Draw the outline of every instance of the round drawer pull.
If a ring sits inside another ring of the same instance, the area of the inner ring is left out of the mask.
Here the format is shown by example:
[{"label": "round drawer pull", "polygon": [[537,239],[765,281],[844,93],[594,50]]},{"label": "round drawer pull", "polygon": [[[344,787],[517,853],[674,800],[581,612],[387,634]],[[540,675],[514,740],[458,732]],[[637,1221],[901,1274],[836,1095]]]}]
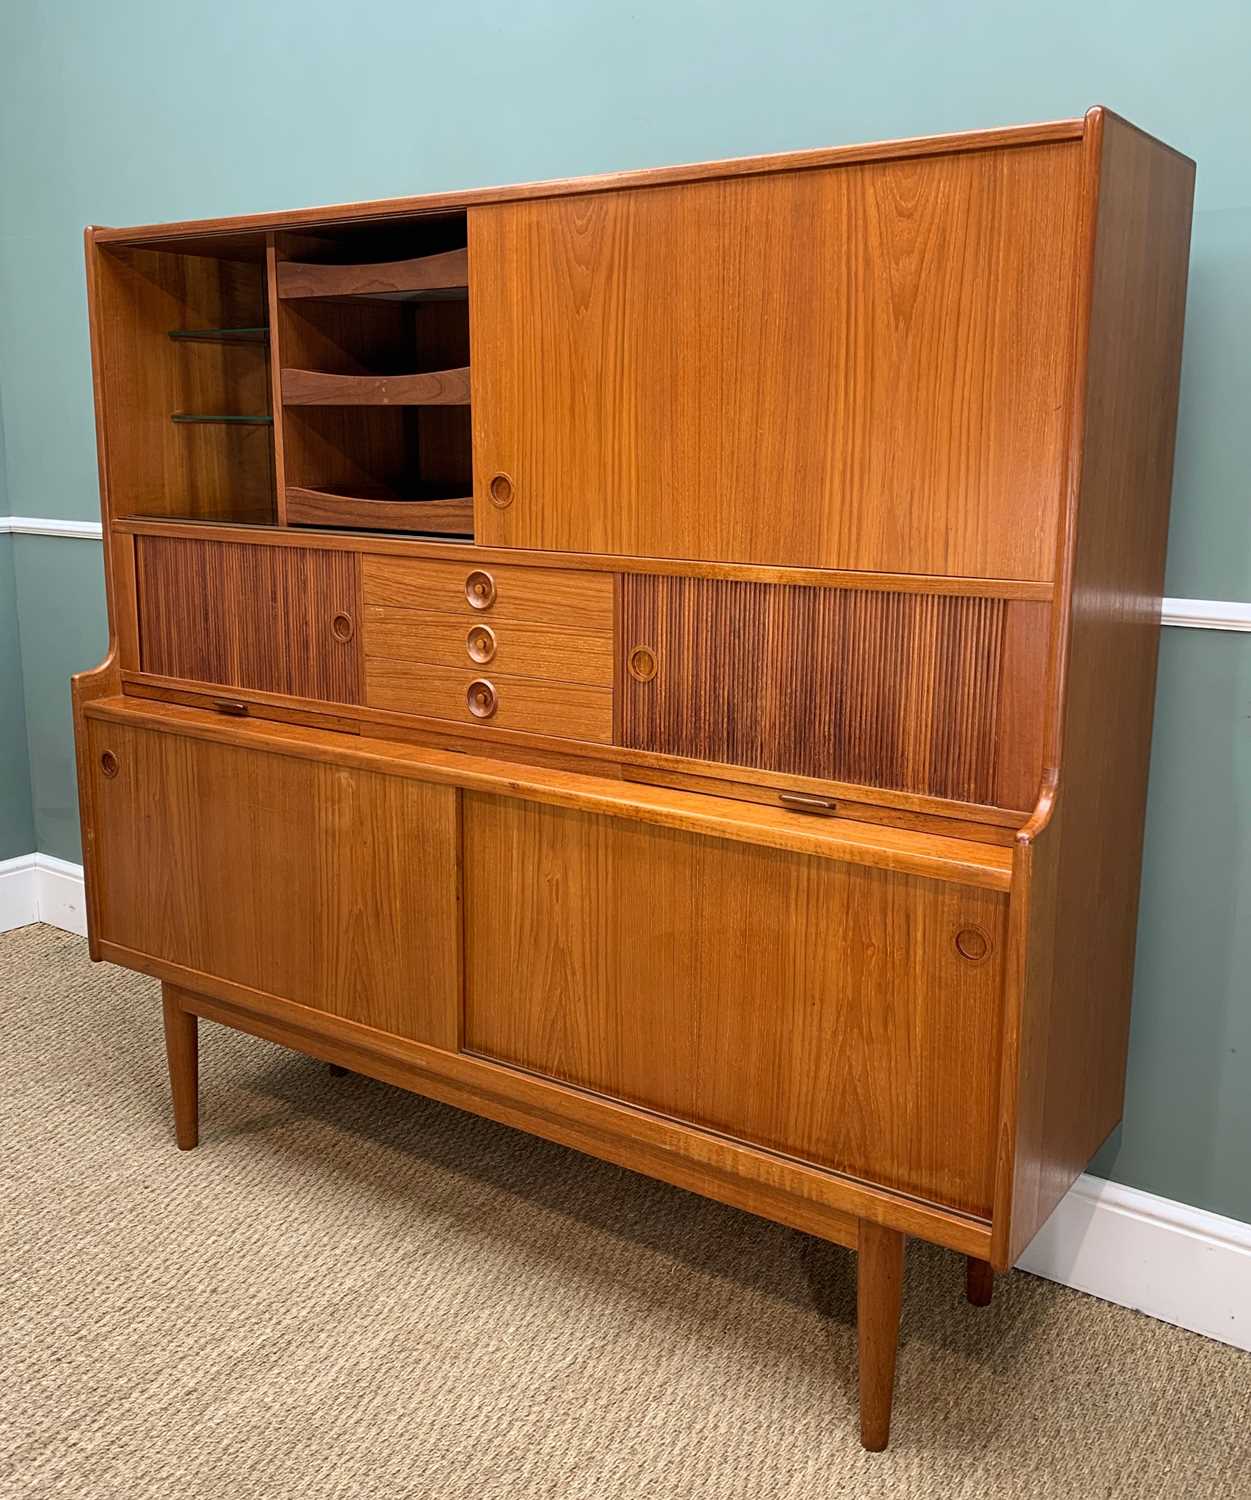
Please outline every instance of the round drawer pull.
[{"label": "round drawer pull", "polygon": [[119,763],[115,754],[109,750],[105,750],[100,757],[100,763],[102,771],[105,777],[112,778],[117,777],[119,770]]},{"label": "round drawer pull", "polygon": [[496,588],[493,576],[482,570],[474,570],[467,576],[465,586],[465,598],[473,609],[483,610],[490,608],[496,600]]},{"label": "round drawer pull", "polygon": [[496,654],[497,646],[496,636],[490,627],[481,624],[471,627],[466,636],[466,647],[469,658],[479,664],[489,663]]},{"label": "round drawer pull", "polygon": [[354,623],[350,615],[340,611],[334,615],[331,622],[331,630],[336,640],[345,643],[350,642],[354,634]]},{"label": "round drawer pull", "polygon": [[982,928],[969,926],[961,929],[955,934],[954,945],[958,954],[969,962],[980,963],[988,957],[992,950],[992,944],[989,936]]},{"label": "round drawer pull", "polygon": [[648,682],[656,676],[658,669],[658,659],[655,651],[648,646],[640,645],[631,650],[626,661],[630,675],[640,682]]},{"label": "round drawer pull", "polygon": [[496,711],[498,700],[496,691],[492,683],[484,679],[479,679],[470,683],[466,695],[467,706],[471,714],[480,719],[490,718]]},{"label": "round drawer pull", "polygon": [[504,509],[511,505],[514,497],[514,483],[508,474],[501,472],[494,475],[489,483],[488,491],[491,502],[498,508]]}]

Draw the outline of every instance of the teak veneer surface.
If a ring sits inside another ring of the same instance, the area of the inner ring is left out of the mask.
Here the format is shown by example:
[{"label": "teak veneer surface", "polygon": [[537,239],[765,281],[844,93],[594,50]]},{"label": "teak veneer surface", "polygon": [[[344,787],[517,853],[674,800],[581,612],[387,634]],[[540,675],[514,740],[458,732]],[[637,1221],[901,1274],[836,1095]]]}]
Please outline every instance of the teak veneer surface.
[{"label": "teak veneer surface", "polygon": [[[830,862],[562,809],[471,792],[464,801],[466,974],[465,1044],[468,1048],[964,1211],[989,1213],[998,1075],[998,999],[1006,902],[1001,894]],[[986,935],[986,956],[976,964],[960,956],[956,936],[969,927]]]},{"label": "teak veneer surface", "polygon": [[[505,203],[469,211],[476,537],[489,545],[1045,580],[1052,576],[1065,454],[1078,238],[1055,227],[1073,224],[1080,191],[1082,150],[1066,143],[557,200]],[[485,497],[497,471],[511,476],[516,499],[502,511]]]},{"label": "teak veneer surface", "polygon": [[577,772],[498,760],[419,745],[354,736],[287,723],[228,719],[190,707],[115,697],[98,699],[85,706],[84,718],[135,725],[214,743],[237,745],[474,790],[493,791],[560,806],[581,808],[721,837],[996,890],[1007,891],[1011,876],[1011,852],[999,846],[841,819],[817,819],[799,813],[643,785],[635,785]]},{"label": "teak veneer surface", "polygon": [[1047,642],[1048,610],[1042,605],[999,600],[779,587],[764,584],[635,576],[620,579],[621,650],[650,650],[657,668],[647,681],[626,673],[622,679],[622,742],[626,746],[871,786],[882,785],[966,802],[1024,808],[1035,803],[1041,777],[1041,713],[1005,713],[1006,703],[1038,702]]},{"label": "teak veneer surface", "polygon": [[99,885],[97,935],[102,940],[288,998],[405,1037],[452,1049],[457,1046],[460,962],[458,798],[450,787],[360,770],[344,777],[333,762],[270,755],[242,744],[202,742],[122,722],[93,721],[87,735],[93,777],[94,837],[108,862],[108,878]]},{"label": "teak veneer surface", "polygon": [[303,549],[272,551],[225,543],[144,537],[137,540],[138,611],[143,669],[156,674],[346,703],[361,701],[359,649],[353,638],[357,610],[358,562],[351,554]]}]

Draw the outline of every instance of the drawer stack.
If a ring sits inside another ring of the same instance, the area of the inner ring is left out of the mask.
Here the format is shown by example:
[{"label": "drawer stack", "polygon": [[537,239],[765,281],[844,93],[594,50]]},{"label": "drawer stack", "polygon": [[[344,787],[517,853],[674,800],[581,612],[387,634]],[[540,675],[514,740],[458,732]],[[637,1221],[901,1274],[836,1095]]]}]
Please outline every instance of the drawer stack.
[{"label": "drawer stack", "polygon": [[570,739],[611,743],[613,738],[613,578],[610,574],[512,566],[497,567],[373,556],[363,559],[363,653],[366,705],[473,726],[548,735],[555,732]]}]

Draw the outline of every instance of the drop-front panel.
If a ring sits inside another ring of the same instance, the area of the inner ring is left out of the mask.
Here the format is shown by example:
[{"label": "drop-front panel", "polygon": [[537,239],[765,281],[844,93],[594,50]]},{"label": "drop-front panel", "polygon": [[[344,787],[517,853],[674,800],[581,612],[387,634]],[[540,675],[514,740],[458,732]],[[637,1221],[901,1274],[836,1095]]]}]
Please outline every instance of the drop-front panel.
[{"label": "drop-front panel", "polygon": [[197,1142],[196,1019],[228,1024],[848,1245],[858,1252],[862,1441],[880,1449],[888,1432],[905,1234],[969,1256],[971,1301],[1014,1262],[1120,1116],[1186,280],[1193,163],[1104,110],[1048,125],[255,218],[88,232],[88,275],[112,643],[106,664],[75,682],[75,716],[92,952],[161,979],[178,1144]]}]

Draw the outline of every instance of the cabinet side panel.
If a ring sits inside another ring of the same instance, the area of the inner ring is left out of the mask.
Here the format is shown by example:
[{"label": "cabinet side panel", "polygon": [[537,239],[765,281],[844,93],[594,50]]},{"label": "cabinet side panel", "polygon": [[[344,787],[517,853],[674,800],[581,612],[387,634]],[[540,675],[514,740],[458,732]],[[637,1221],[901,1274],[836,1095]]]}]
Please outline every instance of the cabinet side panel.
[{"label": "cabinet side panel", "polygon": [[[1052,578],[1069,390],[1076,237],[1063,231],[1077,216],[1081,150],[1070,143],[478,208],[469,213],[476,525],[479,543],[627,555],[1037,580]],[[514,499],[503,511],[487,499],[494,474],[509,475]]]},{"label": "cabinet side panel", "polygon": [[466,963],[465,1048],[973,1214],[990,1214],[1005,899],[1002,894],[579,812],[468,792],[464,796]]},{"label": "cabinet side panel", "polygon": [[1000,1261],[1014,1261],[1120,1118],[1123,1099],[1163,577],[1169,515],[1193,195],[1194,164],[1107,112],[1102,113],[1082,446],[1072,548],[1067,661],[1062,680],[1058,790],[1055,815],[1034,848],[1020,1024],[1021,1046],[1015,1112],[1011,1231]]}]

